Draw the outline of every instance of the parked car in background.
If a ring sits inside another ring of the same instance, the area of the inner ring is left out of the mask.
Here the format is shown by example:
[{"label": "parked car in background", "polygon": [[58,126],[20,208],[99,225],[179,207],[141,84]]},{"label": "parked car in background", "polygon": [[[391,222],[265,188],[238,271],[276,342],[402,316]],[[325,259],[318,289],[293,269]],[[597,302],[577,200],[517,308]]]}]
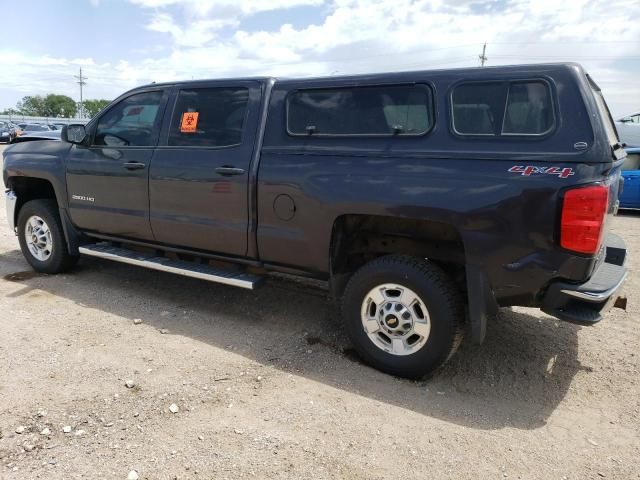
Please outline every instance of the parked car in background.
[{"label": "parked car in background", "polygon": [[640,148],[626,148],[627,154],[622,170],[622,175],[624,179],[624,185],[623,190],[619,197],[620,204],[620,208],[627,209],[640,209]]},{"label": "parked car in background", "polygon": [[22,135],[23,134],[23,130],[22,129],[19,125],[15,124],[14,123],[14,127],[16,131],[16,138]]},{"label": "parked car in background", "polygon": [[20,136],[16,137],[13,141],[13,143],[19,143],[36,140],[60,140],[61,136],[61,130],[49,130],[45,131],[35,131],[25,132]]},{"label": "parked car in background", "polygon": [[631,147],[640,147],[640,111],[632,114],[624,116],[616,121],[616,125],[621,141]]},{"label": "parked car in background", "polygon": [[28,124],[24,124],[24,126],[22,129],[24,133],[31,132],[39,132],[52,131],[52,129],[47,125],[31,123],[26,123]]},{"label": "parked car in background", "polygon": [[629,123],[640,124],[640,112],[634,114],[628,115],[618,120],[619,121],[625,123]]},{"label": "parked car in background", "polygon": [[16,136],[16,129],[10,122],[0,121],[0,142],[9,143],[13,141]]}]

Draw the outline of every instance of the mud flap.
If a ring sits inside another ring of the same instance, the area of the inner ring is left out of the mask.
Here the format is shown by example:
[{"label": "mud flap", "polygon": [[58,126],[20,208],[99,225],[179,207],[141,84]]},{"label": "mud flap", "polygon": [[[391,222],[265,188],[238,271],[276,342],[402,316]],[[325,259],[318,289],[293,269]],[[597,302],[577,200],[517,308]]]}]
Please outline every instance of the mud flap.
[{"label": "mud flap", "polygon": [[73,256],[79,256],[79,247],[81,243],[82,238],[82,234],[79,233],[71,222],[66,208],[59,208],[59,212],[64,234],[66,241],[69,254]]},{"label": "mud flap", "polygon": [[494,316],[497,312],[497,305],[487,276],[478,266],[472,265],[466,265],[466,277],[468,301],[469,329],[470,335],[472,342],[479,345],[483,342],[486,334],[486,327],[488,318]]}]

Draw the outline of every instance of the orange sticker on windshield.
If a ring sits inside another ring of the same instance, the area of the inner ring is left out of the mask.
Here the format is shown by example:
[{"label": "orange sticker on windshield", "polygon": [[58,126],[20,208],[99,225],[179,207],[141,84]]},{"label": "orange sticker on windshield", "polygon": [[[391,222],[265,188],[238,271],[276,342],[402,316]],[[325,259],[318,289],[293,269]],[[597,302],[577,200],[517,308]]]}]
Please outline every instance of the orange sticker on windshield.
[{"label": "orange sticker on windshield", "polygon": [[191,133],[196,132],[199,112],[185,112],[182,116],[180,127],[180,131],[183,133]]}]

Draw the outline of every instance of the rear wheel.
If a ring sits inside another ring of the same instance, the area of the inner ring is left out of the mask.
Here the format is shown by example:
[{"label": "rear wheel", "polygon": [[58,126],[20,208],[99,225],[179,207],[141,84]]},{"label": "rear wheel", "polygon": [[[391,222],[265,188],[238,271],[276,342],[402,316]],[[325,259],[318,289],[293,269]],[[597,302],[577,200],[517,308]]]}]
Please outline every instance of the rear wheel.
[{"label": "rear wheel", "polygon": [[77,262],[78,257],[69,255],[56,202],[49,199],[39,199],[26,202],[20,210],[18,217],[18,235],[22,252],[29,264],[38,272],[53,274],[68,270]]},{"label": "rear wheel", "polygon": [[387,373],[410,378],[420,378],[436,369],[454,354],[462,339],[464,314],[461,296],[447,275],[437,266],[425,260],[408,256],[390,255],[371,261],[355,273],[348,283],[343,300],[343,316],[349,336],[356,350],[367,363]]}]

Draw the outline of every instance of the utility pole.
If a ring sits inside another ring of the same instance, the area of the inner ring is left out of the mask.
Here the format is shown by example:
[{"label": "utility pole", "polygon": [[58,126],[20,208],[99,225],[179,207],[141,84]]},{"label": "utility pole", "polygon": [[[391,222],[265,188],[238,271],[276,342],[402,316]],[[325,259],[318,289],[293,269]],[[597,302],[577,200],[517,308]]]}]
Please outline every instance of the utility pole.
[{"label": "utility pole", "polygon": [[87,77],[83,77],[82,70],[81,66],[80,69],[79,76],[73,76],[79,80],[75,83],[78,83],[80,87],[80,104],[79,113],[80,119],[84,117],[83,91],[83,86],[87,84],[86,83]]},{"label": "utility pole", "polygon": [[485,54],[486,52],[486,45],[487,47],[486,41],[483,46],[482,54],[480,55],[479,56],[480,62],[480,66],[483,67],[485,66],[485,63],[488,59]]}]

